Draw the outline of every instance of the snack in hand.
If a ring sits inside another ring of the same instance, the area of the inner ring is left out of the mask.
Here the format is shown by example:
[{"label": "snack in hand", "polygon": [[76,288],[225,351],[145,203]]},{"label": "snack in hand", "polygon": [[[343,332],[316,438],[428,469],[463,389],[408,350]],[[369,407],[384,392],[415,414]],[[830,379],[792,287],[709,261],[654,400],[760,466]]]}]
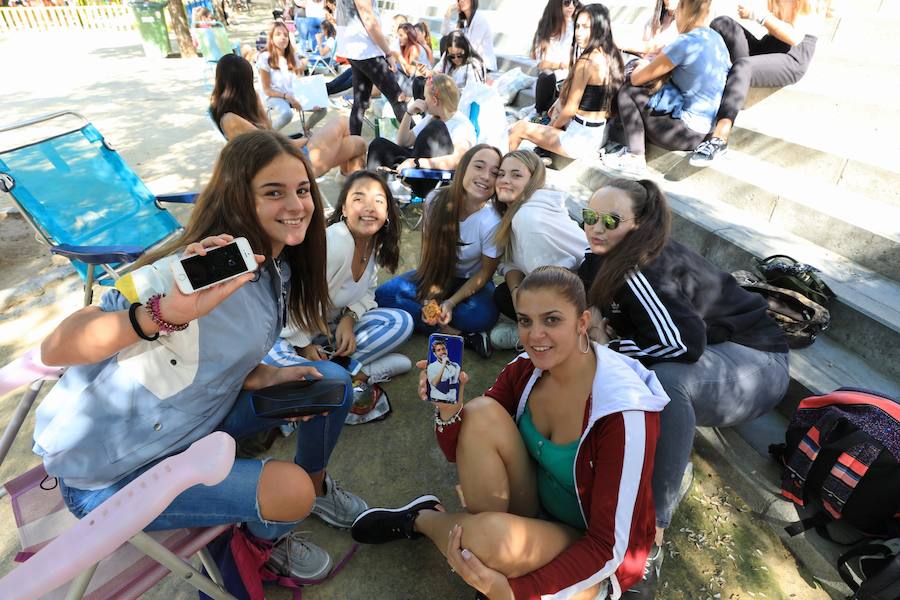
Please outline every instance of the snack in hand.
[{"label": "snack in hand", "polygon": [[435,299],[432,299],[423,306],[422,312],[424,320],[433,323],[437,322],[441,315],[441,310],[439,305]]}]

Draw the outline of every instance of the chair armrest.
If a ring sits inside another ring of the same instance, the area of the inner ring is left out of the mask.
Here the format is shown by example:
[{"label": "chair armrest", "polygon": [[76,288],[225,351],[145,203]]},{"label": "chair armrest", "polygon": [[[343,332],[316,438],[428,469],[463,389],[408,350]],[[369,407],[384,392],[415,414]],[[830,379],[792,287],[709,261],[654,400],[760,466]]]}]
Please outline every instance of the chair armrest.
[{"label": "chair armrest", "polygon": [[70,259],[93,265],[115,263],[129,263],[135,261],[143,255],[146,250],[138,246],[123,245],[119,246],[78,246],[67,244],[60,244],[51,247],[51,253],[60,255]]},{"label": "chair armrest", "polygon": [[419,179],[445,181],[452,180],[455,171],[451,170],[433,169],[416,169],[405,169],[400,172],[401,179]]},{"label": "chair armrest", "polygon": [[32,348],[20,357],[5,365],[0,368],[0,396],[20,387],[41,379],[58,378],[63,373],[64,367],[52,367],[42,364],[39,348]]},{"label": "chair armrest", "polygon": [[188,192],[190,193],[170,194],[165,194],[156,196],[157,202],[180,203],[183,204],[194,204],[199,194],[195,192]]},{"label": "chair armrest", "polygon": [[26,561],[0,580],[0,598],[37,598],[69,581],[116,550],[120,546],[146,527],[182,492],[198,483],[210,486],[220,483],[230,472],[235,456],[235,441],[225,432],[215,432],[192,444],[187,450],[162,461],[124,487]]}]

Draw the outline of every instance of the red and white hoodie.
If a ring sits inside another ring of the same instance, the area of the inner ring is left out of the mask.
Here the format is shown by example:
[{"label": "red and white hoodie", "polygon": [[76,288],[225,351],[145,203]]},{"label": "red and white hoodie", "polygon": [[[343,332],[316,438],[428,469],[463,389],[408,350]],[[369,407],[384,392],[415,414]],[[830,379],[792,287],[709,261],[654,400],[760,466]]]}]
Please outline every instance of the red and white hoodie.
[{"label": "red and white hoodie", "polygon": [[[593,343],[597,362],[591,397],[585,411],[583,431],[579,443],[574,466],[574,476],[581,512],[588,526],[585,535],[546,565],[528,574],[509,580],[516,600],[561,600],[570,598],[590,587],[607,580],[614,600],[640,580],[655,536],[655,514],[651,485],[655,451],[659,430],[659,413],[670,400],[653,373],[637,361]],[[523,414],[529,394],[542,374],[524,352],[506,366],[486,395],[496,400],[518,421]],[[436,431],[438,443],[449,461],[455,462],[460,422]]]}]

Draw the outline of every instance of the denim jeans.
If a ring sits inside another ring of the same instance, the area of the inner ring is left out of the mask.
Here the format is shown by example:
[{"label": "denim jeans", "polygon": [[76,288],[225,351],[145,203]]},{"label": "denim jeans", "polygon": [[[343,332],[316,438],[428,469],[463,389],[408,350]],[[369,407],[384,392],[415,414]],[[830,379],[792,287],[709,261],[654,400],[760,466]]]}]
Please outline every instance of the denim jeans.
[{"label": "denim jeans", "polygon": [[662,362],[651,366],[670,399],[660,416],[660,434],[655,455],[653,486],[657,526],[667,528],[679,500],[678,494],[683,474],[689,460],[696,426],[729,427],[752,420],[774,408],[786,393],[789,382],[788,354],[761,351],[731,342],[709,345],[696,363]]},{"label": "denim jeans", "polygon": [[[244,522],[253,534],[264,539],[275,539],[294,528],[298,522],[274,522],[264,520],[260,514],[257,493],[262,468],[267,459],[236,459],[228,476],[220,483],[211,487],[199,484],[183,492],[147,527],[146,531],[165,530],[189,527],[203,527]],[[294,461],[308,473],[316,473],[324,469],[337,442],[352,400],[352,388],[349,375],[339,366],[329,362],[318,361],[311,363],[324,377],[344,379],[347,385],[343,405],[340,409],[304,422],[297,423],[297,443]],[[82,490],[66,486],[63,480],[59,480],[60,490],[67,506],[74,515],[81,518],[165,457],[140,468],[106,488],[95,490]],[[218,428],[236,438],[241,438],[279,426],[285,421],[255,417],[253,412],[250,392],[244,391],[238,397],[232,409]]]},{"label": "denim jeans", "polygon": [[[415,331],[421,333],[432,333],[438,330],[438,326],[431,326],[424,323],[421,318],[422,304],[416,299],[417,289],[416,272],[413,270],[387,281],[376,289],[376,301],[380,306],[398,308],[408,312],[413,319]],[[484,287],[454,308],[450,326],[467,333],[489,331],[497,321],[499,314],[493,300],[494,284],[489,281]],[[448,297],[461,287],[467,280],[458,277],[446,297]]]}]

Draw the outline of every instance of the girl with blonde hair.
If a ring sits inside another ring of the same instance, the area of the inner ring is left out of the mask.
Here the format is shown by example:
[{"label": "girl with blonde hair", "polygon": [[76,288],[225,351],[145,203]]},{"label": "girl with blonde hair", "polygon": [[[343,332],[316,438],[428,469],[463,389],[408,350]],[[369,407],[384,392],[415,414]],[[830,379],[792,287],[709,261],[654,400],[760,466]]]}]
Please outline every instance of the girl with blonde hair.
[{"label": "girl with blonde hair", "polygon": [[[374,139],[369,146],[367,163],[369,170],[377,171],[381,167],[395,168],[399,171],[407,168],[438,169],[455,169],[463,154],[476,143],[476,135],[474,127],[468,118],[458,111],[460,92],[452,78],[443,74],[433,74],[425,82],[425,99],[412,102],[400,123],[396,143],[381,137]],[[434,186],[433,182],[425,181],[414,184],[413,191],[420,196],[426,195]],[[420,114],[425,116],[414,126],[412,117]]]},{"label": "girl with blonde hair", "polygon": [[500,313],[512,320],[499,322],[491,332],[491,340],[494,347],[505,349],[514,348],[518,343],[516,303],[516,292],[523,279],[538,267],[550,265],[563,267],[574,271],[581,264],[587,247],[582,229],[569,216],[565,206],[566,193],[543,188],[545,181],[545,167],[538,155],[531,151],[515,149],[503,157],[498,171],[496,187],[496,207],[502,216],[495,238],[495,246],[503,251],[503,262],[500,268],[505,280],[494,291],[494,300]]}]

